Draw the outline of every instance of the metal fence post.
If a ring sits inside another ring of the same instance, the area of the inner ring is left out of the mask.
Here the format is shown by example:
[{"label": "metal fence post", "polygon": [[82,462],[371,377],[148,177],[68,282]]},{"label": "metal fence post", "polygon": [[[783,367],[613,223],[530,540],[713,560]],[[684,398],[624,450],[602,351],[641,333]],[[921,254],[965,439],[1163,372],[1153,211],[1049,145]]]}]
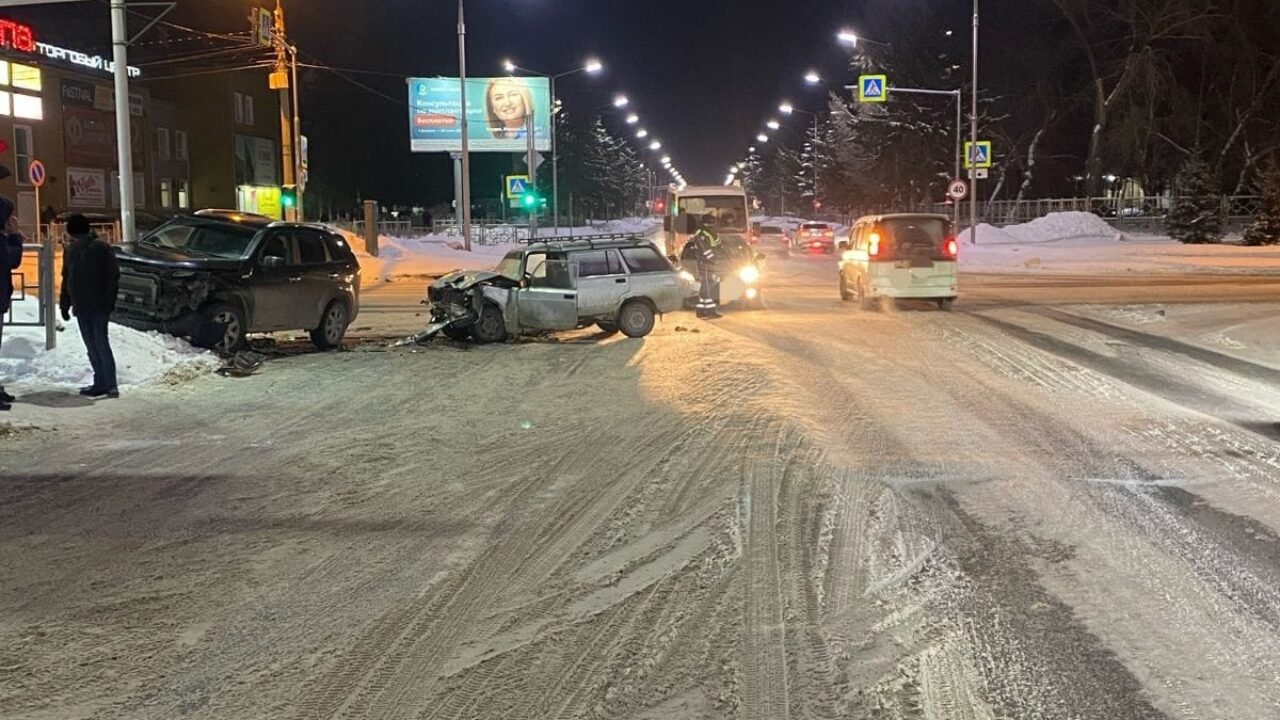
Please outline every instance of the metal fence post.
[{"label": "metal fence post", "polygon": [[364,200],[364,226],[363,226],[366,251],[371,256],[377,257],[379,253],[378,242],[377,202],[373,200]]},{"label": "metal fence post", "polygon": [[43,239],[42,247],[39,259],[40,263],[39,272],[40,276],[39,285],[44,314],[46,350],[50,351],[56,348],[57,340],[56,336],[59,304],[54,279],[55,245],[52,233],[47,233]]}]

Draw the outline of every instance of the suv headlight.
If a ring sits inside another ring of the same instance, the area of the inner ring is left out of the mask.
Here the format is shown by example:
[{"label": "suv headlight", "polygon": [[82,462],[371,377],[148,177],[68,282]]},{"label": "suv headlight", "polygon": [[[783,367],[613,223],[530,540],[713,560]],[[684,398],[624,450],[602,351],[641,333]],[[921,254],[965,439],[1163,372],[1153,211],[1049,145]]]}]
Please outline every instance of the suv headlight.
[{"label": "suv headlight", "polygon": [[759,281],[760,277],[760,270],[755,266],[749,265],[742,268],[738,271],[738,275],[741,280],[748,284],[753,284]]}]

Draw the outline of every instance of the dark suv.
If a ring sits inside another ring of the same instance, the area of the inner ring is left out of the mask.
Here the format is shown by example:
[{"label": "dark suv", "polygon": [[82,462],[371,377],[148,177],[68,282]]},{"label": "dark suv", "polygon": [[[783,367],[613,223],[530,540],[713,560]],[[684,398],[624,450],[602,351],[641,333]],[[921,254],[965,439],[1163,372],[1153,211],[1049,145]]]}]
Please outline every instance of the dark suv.
[{"label": "dark suv", "polygon": [[247,333],[305,329],[315,345],[323,350],[339,346],[359,307],[360,270],[356,257],[344,238],[323,225],[277,222],[263,216],[237,212],[206,210],[171,220],[134,243],[128,243],[117,250],[121,268],[117,306],[112,320],[141,330],[157,330],[192,339],[195,344],[228,354],[243,346]]}]

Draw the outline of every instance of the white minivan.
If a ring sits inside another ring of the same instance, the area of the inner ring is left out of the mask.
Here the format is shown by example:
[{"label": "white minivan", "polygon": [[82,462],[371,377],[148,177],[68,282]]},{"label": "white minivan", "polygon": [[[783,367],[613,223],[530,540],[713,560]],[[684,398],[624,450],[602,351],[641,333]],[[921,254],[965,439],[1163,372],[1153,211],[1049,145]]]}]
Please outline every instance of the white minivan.
[{"label": "white minivan", "polygon": [[949,310],[958,294],[958,244],[949,217],[932,214],[889,214],[863,217],[856,221],[847,240],[841,242],[840,278],[839,283],[841,298],[846,301],[857,299],[864,310],[872,309],[877,301],[891,304],[900,298],[935,301],[940,309]]}]

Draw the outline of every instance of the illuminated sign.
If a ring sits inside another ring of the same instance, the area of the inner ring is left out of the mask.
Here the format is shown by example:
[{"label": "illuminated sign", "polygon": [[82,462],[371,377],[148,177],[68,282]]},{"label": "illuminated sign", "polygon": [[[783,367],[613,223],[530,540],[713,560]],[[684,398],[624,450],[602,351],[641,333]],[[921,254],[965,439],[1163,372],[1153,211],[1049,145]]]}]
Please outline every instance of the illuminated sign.
[{"label": "illuminated sign", "polygon": [[[115,72],[115,63],[101,56],[91,56],[85,53],[66,49],[40,42],[34,44],[39,53],[50,59],[66,61],[78,65],[108,73]],[[128,71],[129,77],[138,77],[142,74],[139,68],[129,66]]]},{"label": "illuminated sign", "polygon": [[22,25],[9,20],[0,19],[0,48],[13,49],[24,52],[33,53],[37,50],[32,29],[28,26]]},{"label": "illuminated sign", "polygon": [[[84,53],[36,41],[32,27],[5,19],[0,19],[0,48],[41,55],[54,60],[58,60],[109,73],[114,72],[115,63],[101,56]],[[127,73],[132,77],[138,77],[142,74],[140,69],[130,66]]]}]

